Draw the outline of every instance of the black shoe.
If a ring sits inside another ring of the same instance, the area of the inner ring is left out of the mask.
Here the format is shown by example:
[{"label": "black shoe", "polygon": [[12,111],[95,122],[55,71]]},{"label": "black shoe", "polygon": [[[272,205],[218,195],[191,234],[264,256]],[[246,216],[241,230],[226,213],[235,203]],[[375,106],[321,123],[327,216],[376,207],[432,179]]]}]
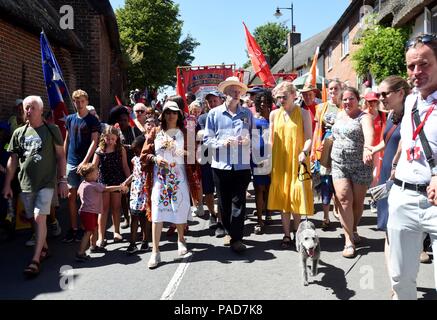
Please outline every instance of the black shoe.
[{"label": "black shoe", "polygon": [[81,254],[76,254],[76,257],[75,258],[77,262],[88,262],[86,261],[90,260],[91,257],[90,256],[86,254],[80,255]]},{"label": "black shoe", "polygon": [[106,253],[107,251],[104,247],[98,246],[94,246],[96,247],[91,247],[90,250],[91,253]]},{"label": "black shoe", "polygon": [[74,241],[76,238],[76,234],[77,232],[78,231],[71,228],[67,231],[67,233],[62,242],[66,243],[70,243]]},{"label": "black shoe", "polygon": [[138,249],[135,243],[130,243],[130,244],[127,249],[127,251],[126,249],[127,254],[131,255],[138,251]]},{"label": "black shoe", "polygon": [[141,243],[140,250],[138,251],[143,252],[144,252],[148,251],[149,247],[149,243],[146,241],[142,241]]},{"label": "black shoe", "polygon": [[217,227],[215,231],[215,236],[218,238],[224,237],[226,234],[226,233],[222,224],[218,222]]}]

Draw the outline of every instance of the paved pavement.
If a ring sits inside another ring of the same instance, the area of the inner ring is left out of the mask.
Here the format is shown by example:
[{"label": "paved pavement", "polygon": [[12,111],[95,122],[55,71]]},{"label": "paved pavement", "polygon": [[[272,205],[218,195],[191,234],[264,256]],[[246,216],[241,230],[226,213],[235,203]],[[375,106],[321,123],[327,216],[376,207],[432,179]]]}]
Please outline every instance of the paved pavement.
[{"label": "paved pavement", "polygon": [[[389,299],[390,287],[384,263],[384,233],[375,229],[376,215],[370,212],[367,207],[358,230],[363,240],[354,259],[345,259],[340,255],[343,244],[339,222],[332,216],[333,226],[328,232],[318,229],[322,250],[318,276],[310,278],[310,286],[303,287],[300,273],[299,256],[294,250],[280,250],[281,230],[280,214],[275,214],[264,235],[256,235],[252,232],[257,219],[249,214],[245,227],[245,239],[248,249],[243,255],[238,255],[222,245],[224,240],[215,238],[207,227],[207,218],[196,218],[190,225],[187,241],[192,254],[182,260],[175,259],[177,252],[176,236],[169,239],[163,234],[161,245],[162,264],[156,270],[149,270],[146,265],[151,251],[131,256],[126,255],[127,242],[113,244],[109,241],[107,254],[93,254],[93,259],[86,263],[75,262],[74,257],[78,244],[62,244],[60,238],[50,240],[51,257],[42,264],[42,272],[36,279],[28,280],[23,277],[22,270],[31,257],[32,249],[24,247],[24,243],[30,235],[28,231],[18,233],[14,241],[0,244],[0,299],[59,299],[63,300],[78,299],[88,300],[97,299],[121,299],[134,300],[138,299],[235,300],[336,300]],[[418,299],[437,299],[435,290],[432,264],[421,264],[418,281]],[[67,212],[65,208],[58,213],[65,232]],[[320,211],[311,219],[319,228],[323,215]],[[248,203],[249,213],[254,209],[254,198],[249,198]],[[125,230],[123,236],[129,238]]]}]

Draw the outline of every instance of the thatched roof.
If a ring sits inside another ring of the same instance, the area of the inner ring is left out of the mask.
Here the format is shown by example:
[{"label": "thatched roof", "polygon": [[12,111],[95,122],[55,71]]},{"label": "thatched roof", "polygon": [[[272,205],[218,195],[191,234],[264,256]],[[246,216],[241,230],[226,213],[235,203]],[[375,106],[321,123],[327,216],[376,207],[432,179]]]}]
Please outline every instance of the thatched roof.
[{"label": "thatched roof", "polygon": [[39,34],[43,29],[48,36],[48,37],[58,43],[71,48],[83,48],[83,44],[72,30],[62,30],[59,25],[60,16],[56,9],[46,0],[40,0],[36,1],[32,0],[21,0],[17,1],[11,0],[0,0],[0,17],[33,33]]},{"label": "thatched roof", "polygon": [[[317,47],[321,45],[324,40],[331,30],[332,26],[294,46],[294,65],[296,69],[298,69],[303,66],[307,65],[309,60],[311,64],[313,58]],[[272,67],[272,73],[276,73],[283,72],[288,73],[292,72],[292,51],[290,48],[287,53]]]}]

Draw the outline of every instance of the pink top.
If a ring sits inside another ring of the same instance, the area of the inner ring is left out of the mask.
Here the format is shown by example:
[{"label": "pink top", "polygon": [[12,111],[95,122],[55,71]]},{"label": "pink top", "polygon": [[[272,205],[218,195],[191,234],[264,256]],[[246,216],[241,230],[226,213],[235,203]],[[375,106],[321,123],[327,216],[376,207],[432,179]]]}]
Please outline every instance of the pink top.
[{"label": "pink top", "polygon": [[106,185],[96,182],[88,182],[84,181],[80,184],[77,192],[79,196],[82,203],[79,211],[100,214],[103,212],[103,204],[102,193],[104,192]]}]

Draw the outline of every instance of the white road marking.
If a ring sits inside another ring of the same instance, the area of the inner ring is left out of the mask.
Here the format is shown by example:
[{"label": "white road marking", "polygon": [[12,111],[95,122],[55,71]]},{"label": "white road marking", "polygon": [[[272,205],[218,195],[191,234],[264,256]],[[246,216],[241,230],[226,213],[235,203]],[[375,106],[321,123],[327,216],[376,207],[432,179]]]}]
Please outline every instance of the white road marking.
[{"label": "white road marking", "polygon": [[193,255],[191,251],[187,256],[183,258],[175,273],[166,288],[160,299],[161,300],[172,300],[172,299],[176,292],[181,282],[183,277],[187,270]]}]

